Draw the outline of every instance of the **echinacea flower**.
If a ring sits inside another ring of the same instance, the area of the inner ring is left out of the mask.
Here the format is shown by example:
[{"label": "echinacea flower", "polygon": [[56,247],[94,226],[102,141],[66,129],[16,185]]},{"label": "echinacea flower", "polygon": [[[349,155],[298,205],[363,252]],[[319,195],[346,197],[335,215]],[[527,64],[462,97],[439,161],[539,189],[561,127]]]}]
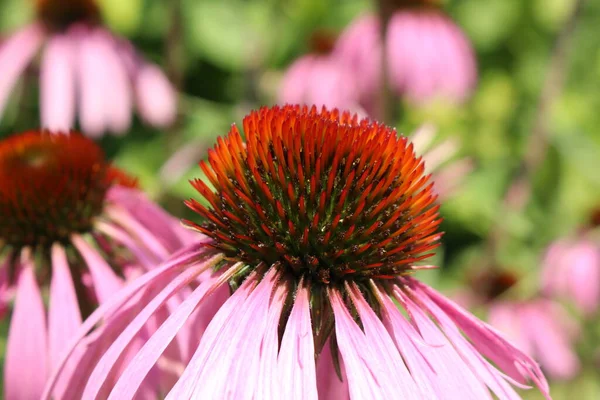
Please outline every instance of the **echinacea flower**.
[{"label": "echinacea flower", "polygon": [[290,104],[323,105],[329,108],[349,109],[360,112],[358,83],[351,70],[348,66],[330,55],[334,41],[322,32],[318,31],[313,34],[311,41],[312,52],[297,59],[289,67],[282,79],[278,97],[279,101],[284,104]]},{"label": "echinacea flower", "polygon": [[536,357],[549,376],[555,379],[569,379],[575,377],[580,369],[580,363],[574,348],[574,343],[579,334],[578,324],[566,312],[560,304],[548,299],[538,298],[532,300],[519,302],[511,301],[496,301],[491,304],[488,317],[489,323],[507,335],[518,347],[526,353]]},{"label": "echinacea flower", "polygon": [[41,47],[43,47],[40,66],[40,98],[41,120],[44,128],[67,131],[73,127],[77,109],[81,126],[88,136],[101,136],[105,131],[124,133],[131,124],[131,109],[136,107],[143,120],[152,125],[163,127],[173,122],[176,115],[176,94],[169,81],[157,66],[143,60],[130,43],[124,39],[115,36],[102,25],[96,0],[35,0],[37,20],[14,33],[0,45],[0,118],[13,87],[35,57]]},{"label": "echinacea flower", "polygon": [[[210,320],[175,385],[166,395],[166,399],[315,399],[319,398],[386,399],[400,398],[483,399],[519,399],[511,384],[524,385],[530,377],[548,397],[548,386],[537,364],[493,329],[414,277],[412,272],[432,267],[419,265],[438,244],[438,206],[422,160],[417,157],[407,139],[386,126],[345,113],[295,106],[263,108],[248,115],[243,122],[244,139],[235,124],[226,138],[220,138],[201,168],[209,181],[192,181],[203,201],[188,200],[188,206],[206,219],[203,223],[186,222],[205,235],[203,242],[136,280],[90,316],[77,335],[80,340],[94,326],[100,326],[111,345],[90,368],[80,368],[74,379],[88,382],[81,398],[132,399],[182,325],[205,315],[196,308],[211,305],[215,291],[227,286],[233,292]],[[121,354],[162,305],[200,276],[203,283],[193,285],[188,295],[129,361],[122,361]],[[118,374],[117,382],[107,387],[106,378]],[[106,310],[121,309],[116,315],[106,316]],[[124,326],[120,321],[129,316],[131,322]],[[138,305],[134,315],[126,309]],[[77,348],[75,339],[69,349]]]},{"label": "echinacea flower", "polygon": [[590,238],[583,237],[578,239],[562,239],[552,243],[547,252],[543,263],[542,278],[543,290],[547,295],[556,296],[572,301],[581,312],[588,316],[593,315],[598,309],[600,305],[600,247]]},{"label": "echinacea flower", "polygon": [[471,45],[459,27],[435,5],[430,2],[420,1],[400,1],[397,9],[390,18],[384,46],[380,36],[380,20],[374,15],[361,16],[342,33],[333,52],[333,57],[342,61],[353,70],[353,74],[360,87],[363,105],[370,110],[382,83],[382,71],[381,64],[384,48],[390,85],[393,92],[420,106],[438,97],[450,102],[463,102],[469,97],[476,83],[477,77],[476,59]]},{"label": "echinacea flower", "polygon": [[[36,399],[40,397],[47,379],[57,363],[69,339],[81,325],[81,321],[122,287],[127,276],[136,276],[152,268],[173,253],[190,242],[189,232],[180,228],[177,221],[148,200],[136,187],[136,181],[109,164],[104,158],[102,150],[91,140],[79,134],[59,134],[31,131],[0,140],[0,293],[5,307],[13,294],[15,298],[10,324],[4,369],[5,399]],[[48,292],[48,307],[42,293]]]}]

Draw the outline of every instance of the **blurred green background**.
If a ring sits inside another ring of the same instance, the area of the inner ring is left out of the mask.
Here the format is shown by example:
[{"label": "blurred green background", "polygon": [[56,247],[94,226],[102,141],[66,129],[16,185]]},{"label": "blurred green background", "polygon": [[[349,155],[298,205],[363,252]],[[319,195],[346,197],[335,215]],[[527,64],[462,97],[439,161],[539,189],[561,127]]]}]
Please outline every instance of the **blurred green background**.
[{"label": "blurred green background", "polygon": [[[386,121],[407,135],[426,121],[437,125],[440,140],[453,136],[461,140],[460,156],[472,158],[475,168],[455,195],[443,205],[445,240],[437,258],[442,268],[422,274],[421,278],[450,293],[465,286],[470,272],[496,264],[516,272],[523,280],[510,295],[524,300],[536,292],[541,255],[550,241],[581,229],[600,205],[600,1],[586,1],[571,35],[562,70],[566,80],[543,116],[549,146],[542,162],[531,172],[532,196],[523,208],[515,210],[503,206],[508,188],[522,173],[522,161],[532,147],[529,138],[539,113],[541,94],[557,37],[571,16],[576,0],[447,0],[443,6],[472,41],[477,53],[479,72],[478,88],[469,102],[461,106],[434,104],[424,109],[397,103],[399,121]],[[106,136],[100,141],[108,156],[119,166],[140,178],[141,187],[176,216],[188,215],[180,200],[195,195],[187,180],[201,174],[196,165],[218,136],[226,134],[232,122],[239,123],[248,110],[276,102],[278,83],[287,66],[309,49],[309,37],[317,28],[340,32],[356,15],[375,8],[375,2],[360,0],[100,0],[103,16],[110,29],[130,39],[146,57],[163,67],[180,90],[180,114],[176,126],[166,131],[153,130],[136,120],[130,132],[123,137]],[[585,369],[571,382],[552,382],[554,399],[600,399],[600,324],[597,320],[585,322],[583,338],[576,344]],[[0,137],[39,126],[38,92],[36,85],[20,83],[0,124]],[[30,21],[34,15],[29,1],[0,0],[0,37]],[[177,151],[191,160],[180,168],[168,168],[164,165]],[[502,237],[490,246],[492,231]],[[534,390],[523,394],[528,398],[539,398]],[[544,145],[533,142],[533,148]]]}]

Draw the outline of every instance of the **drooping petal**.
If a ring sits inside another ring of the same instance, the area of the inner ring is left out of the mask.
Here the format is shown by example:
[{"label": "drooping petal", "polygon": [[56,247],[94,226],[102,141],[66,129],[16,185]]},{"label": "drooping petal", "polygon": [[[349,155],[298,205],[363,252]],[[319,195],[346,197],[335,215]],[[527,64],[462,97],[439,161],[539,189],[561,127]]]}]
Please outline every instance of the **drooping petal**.
[{"label": "drooping petal", "polygon": [[102,56],[103,46],[92,33],[89,28],[82,26],[76,26],[70,33],[78,44],[78,56],[77,66],[79,89],[80,124],[84,132],[92,137],[101,137],[108,125],[107,115],[108,111],[105,96],[105,91],[112,86]]},{"label": "drooping petal", "polygon": [[83,323],[65,348],[64,352],[60,361],[56,366],[44,390],[42,400],[48,399],[56,384],[59,375],[79,344],[83,342],[89,331],[93,328],[104,318],[124,306],[135,296],[147,289],[162,284],[174,274],[179,272],[185,267],[189,265],[206,253],[206,248],[203,244],[192,246],[158,267],[137,279],[123,289],[98,307]]},{"label": "drooping petal", "polygon": [[206,296],[211,294],[214,289],[220,285],[223,280],[223,278],[217,280],[204,282],[199,286],[192,293],[171,315],[152,336],[131,361],[124,371],[111,392],[109,399],[132,399],[148,373],[180,329],[181,329],[196,307],[204,300]]},{"label": "drooping petal", "polygon": [[118,277],[101,255],[95,250],[80,236],[76,234],[72,236],[71,240],[84,259],[87,265],[92,277],[95,292],[99,303],[103,303],[115,294],[123,285],[122,279]]},{"label": "drooping petal", "polygon": [[303,287],[297,292],[295,301],[282,338],[281,348],[278,359],[279,381],[281,385],[281,397],[293,400],[317,399],[316,369],[314,357],[314,343],[311,324],[308,289]]},{"label": "drooping petal", "polygon": [[143,224],[132,215],[124,208],[113,205],[115,206],[106,207],[105,214],[112,220],[123,227],[141,242],[147,250],[155,254],[158,259],[163,260],[167,259],[170,253],[155,235]]},{"label": "drooping petal", "polygon": [[350,285],[349,293],[353,303],[359,315],[367,341],[370,345],[375,358],[379,360],[379,365],[387,371],[388,375],[385,379],[389,379],[389,382],[395,382],[398,386],[396,390],[397,394],[403,398],[424,398],[426,394],[422,392],[415,382],[412,376],[409,372],[388,332],[385,328],[382,322],[364,298],[359,289],[356,285]]},{"label": "drooping petal", "polygon": [[41,61],[40,72],[41,119],[42,127],[54,131],[69,132],[74,125],[75,119],[75,83],[74,44],[70,36],[66,34],[55,34],[50,38],[45,50]]},{"label": "drooping petal", "polygon": [[517,400],[521,398],[508,383],[503,374],[502,374],[476,351],[472,344],[468,342],[451,319],[443,312],[430,299],[422,299],[424,305],[428,308],[430,313],[434,315],[442,329],[451,343],[462,357],[467,365],[472,369],[477,377],[488,386],[491,391],[495,393],[498,399],[505,400]]},{"label": "drooping petal", "polygon": [[56,244],[52,247],[52,278],[50,287],[49,310],[49,344],[50,366],[54,366],[59,362],[61,353],[70,339],[80,326],[82,321],[76,293],[69,267],[65,250],[60,245]]},{"label": "drooping petal", "polygon": [[548,374],[556,379],[570,379],[577,375],[580,369],[580,363],[572,345],[568,327],[565,323],[564,317],[554,310],[551,304],[547,304],[543,301],[540,301],[527,307],[526,307],[520,315],[521,324],[524,334],[528,336],[532,347],[532,355],[536,356]]},{"label": "drooping petal", "polygon": [[4,369],[4,377],[5,395],[7,399],[38,399],[42,393],[48,375],[47,344],[47,334],[44,305],[34,272],[34,266],[27,260],[19,278],[16,300],[10,324]]},{"label": "drooping petal", "polygon": [[1,118],[8,99],[17,80],[34,57],[41,45],[44,36],[44,32],[41,25],[36,23],[26,27],[15,33],[4,42],[0,47],[0,69],[2,72],[0,75],[0,118]]},{"label": "drooping petal", "polygon": [[524,353],[511,344],[495,329],[474,317],[464,309],[443,296],[431,288],[413,279],[409,279],[412,285],[418,289],[414,292],[421,296],[425,295],[430,299],[461,328],[479,352],[494,362],[515,381],[526,385],[526,379],[530,378],[540,389],[544,395],[548,397],[549,390],[547,382],[537,363]]},{"label": "drooping petal", "polygon": [[192,358],[185,368],[184,372],[174,387],[168,394],[166,398],[168,400],[190,399],[196,386],[198,384],[201,373],[207,359],[214,347],[213,345],[217,343],[224,337],[230,338],[230,333],[227,329],[229,324],[236,309],[242,305],[254,287],[256,283],[254,279],[247,278],[244,283],[223,305],[219,310],[207,328],[201,342]]},{"label": "drooping petal", "polygon": [[[198,380],[200,384],[196,386],[192,398],[220,398],[251,399],[255,389],[261,388],[260,382],[260,372],[263,362],[261,349],[272,346],[272,343],[264,342],[270,338],[269,331],[277,330],[277,324],[273,326],[272,321],[279,321],[277,317],[281,312],[285,290],[284,285],[276,285],[277,277],[272,269],[251,293],[241,306],[233,310],[233,314],[224,330],[223,334],[216,343],[202,341],[199,346],[210,345],[210,353],[204,365]],[[265,371],[272,379],[276,379],[276,371]],[[273,357],[271,366],[276,367],[276,354],[269,354]]]},{"label": "drooping petal", "polygon": [[414,319],[427,345],[419,346],[424,356],[435,372],[429,377],[437,387],[437,395],[448,400],[457,398],[474,400],[481,399],[491,399],[491,395],[482,382],[478,379],[474,370],[467,365],[448,339],[439,328],[425,313],[421,307],[408,298],[403,298],[404,305]]},{"label": "drooping petal", "polygon": [[340,352],[345,364],[351,399],[378,399],[393,398],[397,386],[391,387],[388,372],[380,364],[363,332],[351,316],[340,295],[337,291],[331,290],[329,294],[335,320],[335,330]]},{"label": "drooping petal", "polygon": [[110,373],[123,353],[144,326],[153,315],[159,307],[165,304],[172,295],[185,286],[200,273],[205,269],[213,265],[221,259],[221,256],[216,256],[203,264],[201,268],[189,268],[170,282],[160,293],[154,296],[148,304],[125,329],[100,360],[96,366],[90,377],[84,392],[84,398],[96,398]]},{"label": "drooping petal", "polygon": [[174,88],[160,68],[154,65],[143,63],[138,69],[135,76],[135,89],[137,106],[141,117],[149,124],[159,127],[166,127],[170,125],[175,121],[177,114],[177,95]]},{"label": "drooping petal", "polygon": [[133,102],[132,87],[127,72],[125,64],[121,61],[118,53],[117,44],[111,33],[101,28],[97,28],[94,33],[99,60],[104,64],[105,74],[111,85],[104,88],[104,100],[107,122],[107,128],[114,133],[123,134],[129,127],[131,123],[132,108]]},{"label": "drooping petal", "polygon": [[350,399],[348,380],[345,371],[345,367],[340,357],[338,357],[340,366],[341,378],[337,374],[332,353],[331,344],[331,339],[328,339],[318,357],[316,370],[317,378],[317,386],[318,394],[320,399],[327,399],[346,400]]}]

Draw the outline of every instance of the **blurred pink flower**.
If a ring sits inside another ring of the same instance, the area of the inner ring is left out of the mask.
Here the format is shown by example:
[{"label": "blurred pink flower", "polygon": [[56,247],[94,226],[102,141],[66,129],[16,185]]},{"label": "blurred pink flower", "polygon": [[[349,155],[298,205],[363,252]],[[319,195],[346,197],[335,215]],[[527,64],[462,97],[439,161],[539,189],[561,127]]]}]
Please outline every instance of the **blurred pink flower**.
[{"label": "blurred pink flower", "polygon": [[[397,10],[390,19],[386,42],[386,56],[391,89],[415,104],[422,104],[436,98],[441,98],[453,102],[464,102],[472,92],[477,80],[477,70],[474,52],[468,40],[458,26],[438,9],[430,6],[418,7],[413,6]],[[380,87],[382,72],[381,63],[383,46],[380,39],[380,23],[377,17],[370,15],[359,17],[342,33],[331,56],[345,63],[353,72],[354,78],[360,86],[361,100],[367,109],[371,109]]]},{"label": "blurred pink flower", "polygon": [[579,328],[576,321],[571,318],[559,304],[547,299],[536,299],[528,302],[516,302],[498,301],[493,303],[490,307],[488,320],[490,324],[506,334],[521,350],[540,361],[541,365],[550,376],[556,379],[569,379],[575,377],[580,369],[580,362],[573,348],[574,342],[579,334]]},{"label": "blurred pink flower", "polygon": [[313,105],[337,108],[354,112],[358,111],[358,105],[359,93],[355,83],[356,79],[346,66],[330,56],[311,54],[298,59],[289,67],[284,76],[280,88],[279,99],[281,103]]},{"label": "blurred pink flower", "polygon": [[143,60],[129,42],[115,36],[99,23],[99,17],[94,1],[60,0],[39,0],[37,4],[38,17],[36,21],[14,33],[0,45],[0,68],[3,72],[0,76],[0,118],[15,84],[43,47],[40,65],[40,105],[42,126],[51,130],[69,131],[74,125],[77,110],[81,127],[88,135],[97,137],[108,131],[115,133],[124,133],[130,127],[132,109],[136,106],[142,119],[149,124],[161,127],[171,124],[176,116],[176,94],[171,84],[158,67]]},{"label": "blurred pink flower", "polygon": [[600,246],[585,237],[578,239],[562,239],[555,242],[548,249],[543,263],[542,278],[543,289],[546,294],[560,297],[570,300],[586,315],[592,315],[597,311],[600,304]]},{"label": "blurred pink flower", "polygon": [[285,73],[280,84],[279,97],[279,102],[285,104],[297,104],[322,106],[364,113],[358,105],[359,97],[358,83],[349,67],[330,55],[336,37],[325,31],[316,30],[310,38],[311,53],[303,56],[294,61]]},{"label": "blurred pink flower", "polygon": [[[106,162],[100,148],[92,141],[78,134],[52,134],[33,131],[10,137],[0,142],[0,296],[4,307],[14,297],[14,307],[11,319],[4,368],[4,389],[6,399],[39,399],[49,374],[53,372],[69,340],[81,325],[81,321],[122,287],[127,277],[133,277],[151,269],[197,236],[181,228],[178,222],[149,200],[134,187],[136,182]],[[57,398],[74,389],[61,383],[54,393]],[[79,366],[75,359],[68,367],[69,372]],[[46,308],[42,294],[48,291],[48,304]]]},{"label": "blurred pink flower", "polygon": [[[200,164],[210,183],[199,180],[192,182],[204,201],[188,200],[187,205],[206,219],[202,225],[186,222],[206,235],[199,244],[138,279],[101,306],[84,323],[77,336],[84,341],[88,331],[100,324],[101,334],[97,339],[112,345],[103,353],[88,345],[91,362],[78,368],[72,382],[87,382],[81,398],[132,399],[144,383],[152,380],[148,375],[183,326],[203,316],[202,336],[189,344],[195,351],[171,390],[158,394],[169,399],[273,398],[290,399],[419,399],[423,398],[462,399],[519,398],[510,383],[520,386],[532,379],[548,399],[548,386],[536,363],[485,323],[410,275],[416,270],[432,268],[418,265],[438,244],[438,208],[421,159],[416,156],[411,145],[392,129],[366,119],[361,121],[347,113],[290,106],[260,109],[243,119],[245,142],[236,126],[209,153],[209,160]],[[185,299],[128,361],[122,361],[122,354],[172,296]],[[232,293],[224,303],[215,300],[215,292],[231,287]],[[197,307],[216,309],[216,314],[196,313]],[[68,351],[79,348],[74,340]],[[116,384],[109,380],[117,374]]]}]

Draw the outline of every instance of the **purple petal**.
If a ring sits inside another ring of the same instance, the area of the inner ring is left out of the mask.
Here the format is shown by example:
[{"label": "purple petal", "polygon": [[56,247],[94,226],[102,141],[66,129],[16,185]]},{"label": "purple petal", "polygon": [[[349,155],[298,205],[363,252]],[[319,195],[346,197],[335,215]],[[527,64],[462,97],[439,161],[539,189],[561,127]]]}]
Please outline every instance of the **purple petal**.
[{"label": "purple petal", "polygon": [[382,367],[375,355],[371,343],[367,339],[348,311],[339,293],[333,290],[329,292],[331,303],[335,318],[335,331],[339,349],[345,365],[351,399],[366,399],[393,398],[397,386],[388,384],[393,381],[388,377],[388,372]]},{"label": "purple petal", "polygon": [[364,298],[356,285],[350,285],[350,297],[360,317],[367,342],[370,344],[374,357],[379,360],[379,365],[388,372],[386,379],[398,385],[395,390],[398,395],[403,398],[423,398],[424,394],[416,384],[408,370],[388,332],[379,318]]},{"label": "purple petal", "polygon": [[74,44],[69,35],[57,34],[50,38],[43,54],[40,69],[41,122],[43,127],[52,131],[69,132],[74,125],[75,115],[75,85]]},{"label": "purple petal", "polygon": [[92,277],[93,285],[99,303],[102,304],[115,294],[117,291],[123,287],[123,280],[117,276],[110,266],[95,249],[93,249],[80,235],[73,235],[71,239],[72,242],[82,256],[86,263]]},{"label": "purple petal", "polygon": [[50,288],[49,311],[49,343],[50,365],[53,366],[57,364],[60,359],[59,357],[70,339],[78,329],[82,322],[76,293],[69,267],[65,250],[59,245],[52,246],[52,278]]},{"label": "purple petal", "polygon": [[549,388],[545,378],[536,362],[511,344],[495,329],[474,317],[464,309],[443,296],[431,288],[411,278],[410,283],[417,288],[416,293],[421,297],[426,296],[430,299],[461,328],[470,339],[477,350],[497,364],[507,374],[516,381],[522,384],[526,383],[526,378],[532,379],[540,389],[544,395],[548,397]]},{"label": "purple petal", "polygon": [[34,267],[31,261],[27,260],[19,279],[15,304],[10,324],[4,369],[4,376],[5,396],[9,399],[38,399],[42,393],[48,372],[47,347],[47,335],[44,305],[34,272]]},{"label": "purple petal", "polygon": [[204,281],[169,317],[152,336],[131,361],[122,374],[117,383],[112,390],[109,399],[129,399],[133,398],[148,373],[153,366],[198,305],[204,300],[207,295],[211,293],[220,282],[216,281]]},{"label": "purple petal", "polygon": [[6,40],[0,47],[0,69],[2,72],[0,75],[0,119],[5,108],[7,101],[18,78],[22,74],[37,52],[41,45],[44,37],[44,32],[42,27],[38,24],[32,24],[15,33]]},{"label": "purple petal", "polygon": [[84,392],[84,398],[96,398],[107,378],[123,353],[144,326],[157,310],[160,307],[175,293],[188,284],[201,272],[211,266],[219,260],[222,256],[216,256],[219,258],[212,258],[208,260],[199,267],[189,268],[174,279],[157,295],[146,306],[126,328],[99,361],[91,375]]},{"label": "purple petal", "polygon": [[48,399],[56,384],[58,376],[62,371],[65,364],[70,358],[73,352],[84,339],[90,330],[94,328],[101,320],[126,304],[136,295],[142,291],[155,286],[160,285],[174,273],[178,272],[189,265],[206,251],[206,247],[202,244],[198,246],[191,247],[177,257],[174,257],[163,265],[145,274],[134,281],[97,308],[83,323],[69,343],[65,348],[61,361],[56,366],[44,390],[42,400]]},{"label": "purple petal", "polygon": [[149,124],[159,127],[166,127],[174,123],[177,115],[177,95],[174,88],[161,70],[157,66],[150,64],[142,64],[136,74],[135,81],[135,86],[137,106],[141,117]]},{"label": "purple petal", "polygon": [[298,290],[294,304],[283,335],[278,361],[279,374],[278,378],[281,385],[281,397],[288,399],[317,399],[316,370],[314,355],[314,345],[311,322],[308,289],[303,287]]}]

